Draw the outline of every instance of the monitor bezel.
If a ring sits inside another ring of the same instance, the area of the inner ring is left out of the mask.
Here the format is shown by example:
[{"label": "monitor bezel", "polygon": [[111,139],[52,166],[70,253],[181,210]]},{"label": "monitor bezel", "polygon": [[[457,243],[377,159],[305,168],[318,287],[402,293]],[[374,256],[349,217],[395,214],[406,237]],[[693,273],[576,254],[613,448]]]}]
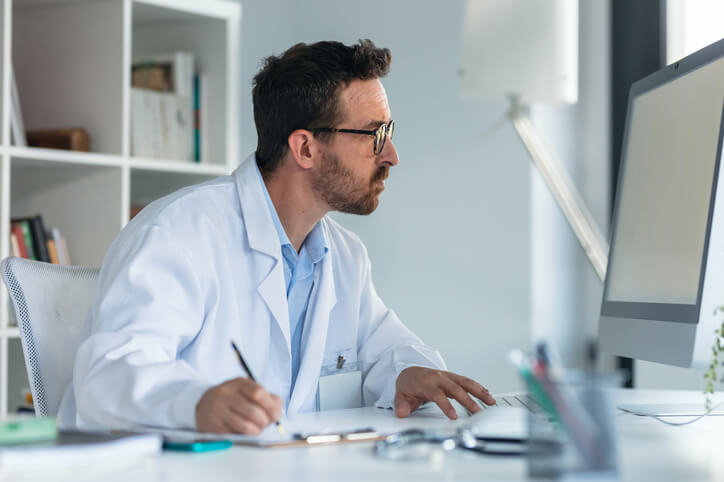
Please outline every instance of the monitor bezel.
[{"label": "monitor bezel", "polygon": [[626,169],[627,151],[633,104],[637,97],[724,57],[724,38],[682,59],[667,66],[632,84],[629,95],[617,187],[611,226],[609,258],[604,286],[601,309],[601,317],[608,317],[663,321],[690,324],[698,324],[703,291],[708,254],[717,184],[722,152],[722,142],[724,138],[724,99],[723,101],[718,143],[712,181],[703,250],[699,274],[696,304],[680,304],[612,301],[608,300],[608,294],[610,278],[608,274],[617,248],[615,244],[622,190]]}]

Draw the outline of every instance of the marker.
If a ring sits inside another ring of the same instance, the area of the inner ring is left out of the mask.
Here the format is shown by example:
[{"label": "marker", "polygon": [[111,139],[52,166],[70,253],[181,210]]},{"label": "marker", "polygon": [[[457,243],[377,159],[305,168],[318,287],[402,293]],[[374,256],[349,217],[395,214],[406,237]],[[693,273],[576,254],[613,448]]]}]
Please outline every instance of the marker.
[{"label": "marker", "polygon": [[228,440],[196,440],[198,441],[184,442],[163,441],[163,449],[173,451],[179,451],[194,452],[196,453],[227,449],[232,446],[232,442]]},{"label": "marker", "polygon": [[549,416],[554,420],[560,420],[560,416],[555,405],[549,396],[539,379],[535,375],[530,366],[529,362],[520,350],[512,350],[509,354],[509,359],[518,370],[519,375],[525,382],[533,396],[538,402]]}]

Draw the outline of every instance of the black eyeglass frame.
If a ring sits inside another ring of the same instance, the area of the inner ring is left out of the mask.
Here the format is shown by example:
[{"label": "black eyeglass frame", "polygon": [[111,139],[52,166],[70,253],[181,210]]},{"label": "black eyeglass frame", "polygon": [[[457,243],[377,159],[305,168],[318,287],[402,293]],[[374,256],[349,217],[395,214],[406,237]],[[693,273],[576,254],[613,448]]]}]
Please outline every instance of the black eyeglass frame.
[{"label": "black eyeglass frame", "polygon": [[346,133],[366,135],[374,137],[373,151],[375,155],[379,155],[383,150],[386,140],[392,138],[394,131],[394,120],[392,120],[387,124],[382,124],[377,129],[373,130],[350,129],[326,127],[322,127],[311,129],[314,132],[342,133]]}]

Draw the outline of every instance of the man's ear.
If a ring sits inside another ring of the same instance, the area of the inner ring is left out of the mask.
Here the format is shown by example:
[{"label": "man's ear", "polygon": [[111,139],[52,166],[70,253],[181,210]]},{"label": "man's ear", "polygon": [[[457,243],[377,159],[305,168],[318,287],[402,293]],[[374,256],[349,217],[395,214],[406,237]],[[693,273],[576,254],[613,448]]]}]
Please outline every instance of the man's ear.
[{"label": "man's ear", "polygon": [[305,129],[297,129],[290,134],[288,138],[288,144],[289,150],[294,160],[300,168],[305,169],[312,168],[318,155],[318,142],[310,131]]}]

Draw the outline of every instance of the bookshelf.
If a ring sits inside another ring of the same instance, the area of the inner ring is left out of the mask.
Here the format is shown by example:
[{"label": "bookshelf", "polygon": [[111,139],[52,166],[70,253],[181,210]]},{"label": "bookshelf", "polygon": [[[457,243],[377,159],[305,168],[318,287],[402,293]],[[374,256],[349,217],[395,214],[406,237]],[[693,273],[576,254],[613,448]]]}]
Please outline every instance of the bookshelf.
[{"label": "bookshelf", "polygon": [[[241,6],[234,0],[0,0],[0,132],[0,257],[9,256],[10,218],[42,213],[46,228],[58,227],[67,239],[73,265],[99,266],[109,244],[128,221],[131,206],[149,202],[182,187],[230,173],[239,161],[239,62]],[[208,158],[199,163],[172,159],[146,159],[131,156],[130,67],[135,56],[164,54],[179,51],[192,52],[196,71],[205,74],[208,84]],[[13,64],[26,130],[78,126],[87,129],[91,140],[90,153],[11,145],[10,126],[10,69]],[[0,309],[0,417],[12,412],[22,402],[21,388],[28,386],[18,330],[13,324],[7,309]],[[8,295],[3,284],[0,288],[0,306],[8,306]]]}]

